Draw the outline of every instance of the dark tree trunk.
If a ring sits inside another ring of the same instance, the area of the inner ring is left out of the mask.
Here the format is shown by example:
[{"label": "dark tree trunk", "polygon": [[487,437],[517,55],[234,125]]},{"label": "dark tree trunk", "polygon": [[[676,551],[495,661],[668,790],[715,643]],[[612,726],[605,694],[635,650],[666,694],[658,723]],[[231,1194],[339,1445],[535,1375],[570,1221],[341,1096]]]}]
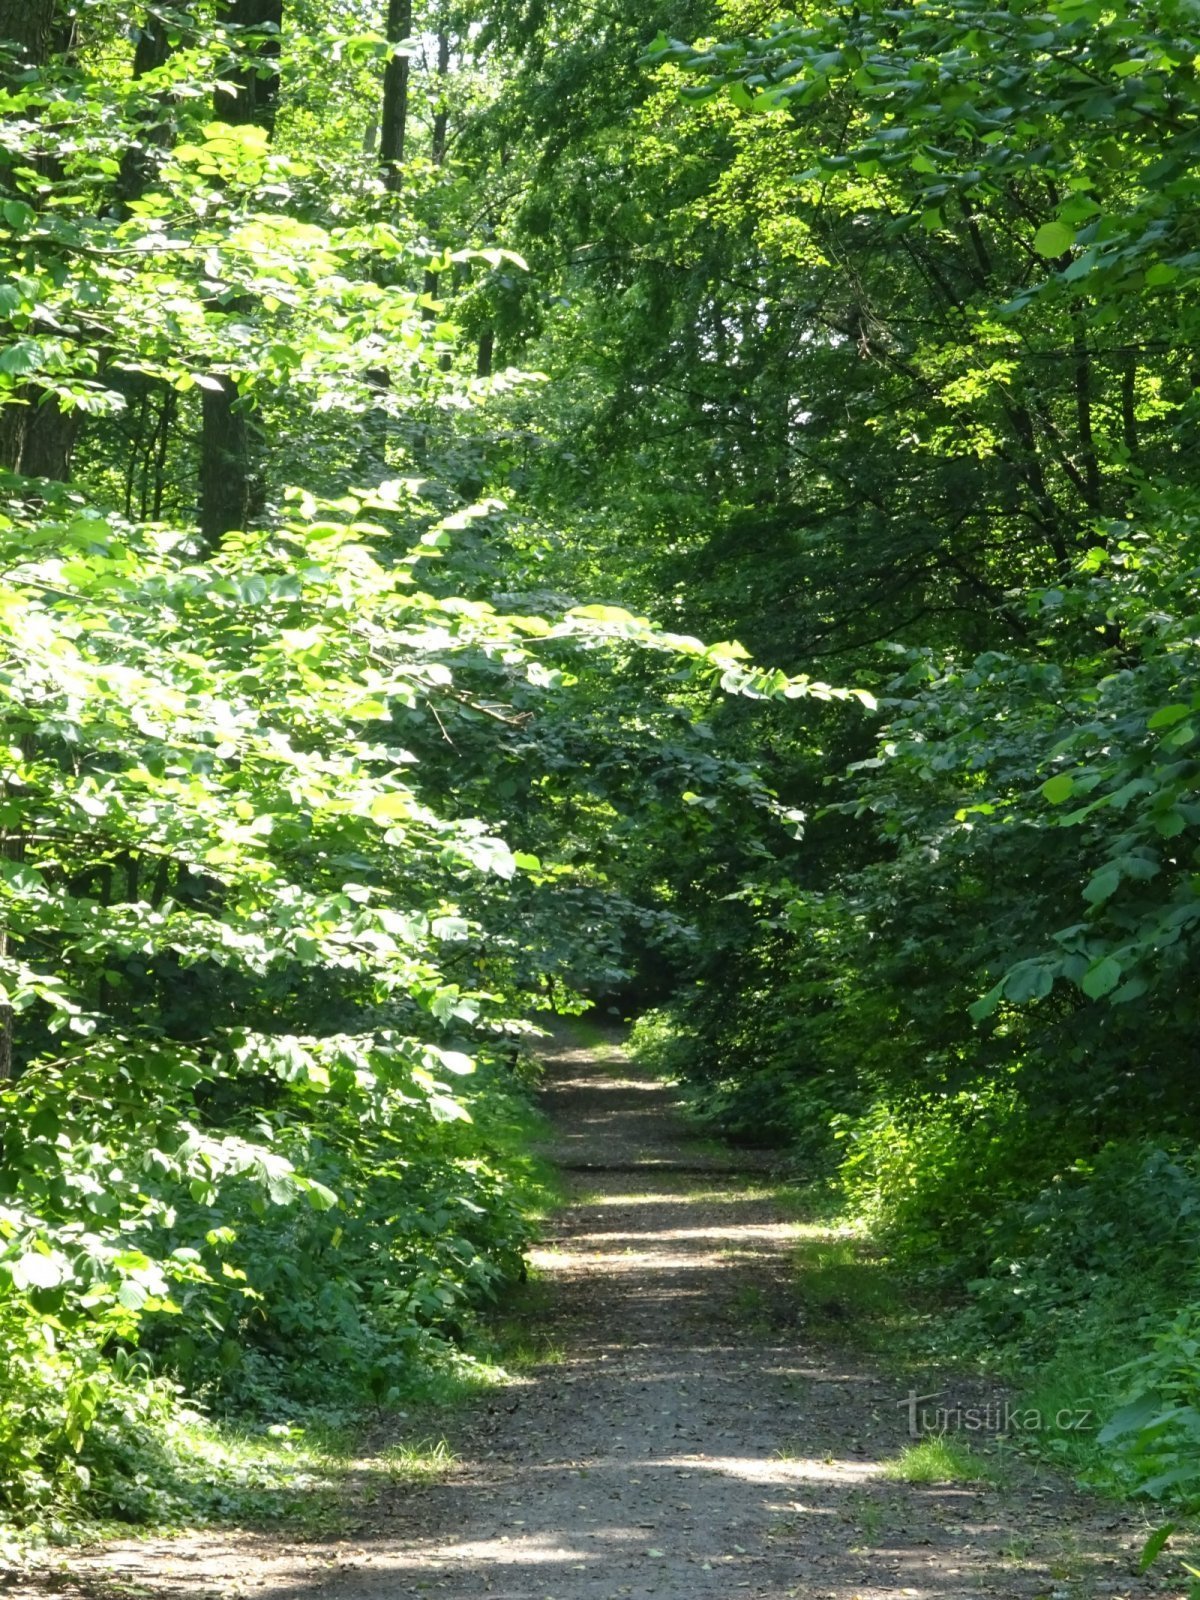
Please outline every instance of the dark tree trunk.
[{"label": "dark tree trunk", "polygon": [[[439,32],[437,36],[436,78],[437,86],[436,108],[432,126],[431,158],[435,168],[444,165],[447,149],[448,117],[449,113],[446,95],[446,83],[450,61],[450,43],[447,33]],[[437,300],[439,291],[439,273],[427,270],[424,276],[424,293],[430,300]],[[431,306],[425,309],[425,318],[432,321],[437,314]],[[448,369],[451,360],[445,355],[439,364]]]},{"label": "dark tree trunk", "polygon": [[50,53],[54,37],[58,0],[0,0],[0,39],[16,45],[19,60],[37,65],[44,64]]},{"label": "dark tree trunk", "polygon": [[161,14],[150,12],[139,30],[135,47],[133,74],[136,79],[165,64],[172,52],[167,21]]},{"label": "dark tree trunk", "polygon": [[236,125],[255,125],[273,131],[279,98],[280,85],[279,62],[284,0],[230,0],[223,9],[225,21],[241,32],[239,55],[243,63],[227,80],[234,86],[231,93],[218,89],[214,96],[214,112],[219,120]]},{"label": "dark tree trunk", "polygon": [[238,391],[232,380],[223,377],[220,390],[203,390],[199,520],[202,539],[212,548],[226,532],[246,527],[251,507],[251,456],[250,429],[245,412],[238,405]]},{"label": "dark tree trunk", "polygon": [[[145,378],[140,383],[140,411],[136,435],[132,444],[126,484],[126,516],[133,516],[133,487],[140,454],[141,466],[140,516],[150,515],[149,483],[151,450],[155,452],[157,468],[154,518],[161,516],[163,467],[176,408],[174,391],[161,380]],[[135,139],[123,154],[116,189],[121,215],[130,216],[132,204],[143,197],[155,179],[158,153],[167,149],[172,141],[173,102],[169,93],[153,94],[135,115]],[[148,9],[137,35],[132,71],[135,82],[166,63],[175,49],[170,40],[170,28],[189,25],[188,0],[167,10]],[[147,437],[145,426],[153,398],[157,408],[154,428]]]},{"label": "dark tree trunk", "polygon": [[434,165],[439,167],[443,165],[446,157],[449,109],[446,93],[446,80],[449,72],[450,58],[450,40],[446,33],[438,32],[436,70],[438,82],[437,107],[433,121],[431,154]]},{"label": "dark tree trunk", "polygon": [[[162,519],[168,448],[173,424],[177,413],[178,399],[175,391],[164,386],[162,396],[157,428],[157,441],[152,464],[152,483],[153,493],[150,499],[150,514],[153,520],[158,521]],[[147,498],[143,484],[143,503]]]},{"label": "dark tree trunk", "polygon": [[[17,402],[0,410],[0,466],[24,475],[64,481],[69,477],[71,456],[79,424],[79,413],[61,411],[56,400],[37,384],[27,384],[17,391]],[[16,51],[6,60],[0,57],[0,82],[4,81],[11,67],[45,66],[56,52],[70,52],[74,23],[63,15],[58,0],[0,0],[0,38]]]},{"label": "dark tree trunk", "polygon": [[[492,376],[495,352],[495,323],[488,322],[481,330],[478,339],[476,357],[476,377],[485,378]],[[499,151],[499,165],[502,172],[509,166],[510,157],[507,144],[502,142]],[[497,218],[489,214],[487,235],[489,239],[494,238],[497,226]]]},{"label": "dark tree trunk", "polygon": [[54,398],[33,387],[26,391],[30,403],[23,410],[23,426],[20,430],[20,449],[16,459],[6,464],[26,477],[51,479],[65,483],[70,477],[72,454],[78,431],[81,414],[77,411],[62,411]]},{"label": "dark tree trunk", "polygon": [[491,376],[492,370],[495,338],[494,329],[489,326],[484,329],[479,338],[477,350],[476,375],[482,378]]},{"label": "dark tree trunk", "polygon": [[[204,390],[202,404],[199,525],[203,542],[212,549],[225,533],[245,527],[254,508],[256,436],[233,380],[222,375],[219,388]],[[223,7],[226,20],[242,33],[245,65],[233,74],[234,92],[216,91],[213,109],[220,120],[233,124],[274,128],[280,89],[278,65],[284,0],[231,0]]]},{"label": "dark tree trunk", "polygon": [[[400,166],[404,159],[407,124],[410,65],[408,56],[393,56],[387,63],[384,75],[379,157],[384,173],[384,181],[389,190],[398,191],[402,185]],[[386,23],[386,36],[390,44],[399,44],[409,39],[412,33],[412,0],[388,0]]]},{"label": "dark tree trunk", "polygon": [[[138,138],[123,154],[117,192],[124,207],[143,196],[150,184],[155,170],[154,150],[167,147],[171,134],[171,109],[168,95],[156,95],[140,116]],[[167,17],[158,11],[148,11],[138,33],[133,62],[133,78],[138,80],[165,64],[172,53]],[[179,6],[172,11],[177,23],[187,20],[185,7]]]}]

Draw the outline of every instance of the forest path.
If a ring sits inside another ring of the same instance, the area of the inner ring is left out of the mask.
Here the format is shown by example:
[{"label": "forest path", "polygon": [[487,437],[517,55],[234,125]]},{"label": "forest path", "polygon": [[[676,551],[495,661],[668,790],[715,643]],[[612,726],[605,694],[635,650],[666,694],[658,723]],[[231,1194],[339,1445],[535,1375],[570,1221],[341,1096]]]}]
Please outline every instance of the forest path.
[{"label": "forest path", "polygon": [[688,1131],[669,1088],[635,1074],[617,1044],[588,1045],[575,1029],[548,1048],[545,1105],[555,1131],[550,1152],[565,1169],[572,1198],[549,1226],[522,1313],[545,1358],[528,1366],[512,1388],[470,1407],[453,1440],[462,1463],[440,1482],[414,1486],[363,1470],[363,1521],[354,1538],[333,1544],[282,1544],[265,1536],[214,1535],[108,1549],[80,1566],[133,1594],[302,1596],[317,1600],[403,1600],[422,1595],[474,1600],[774,1600],[797,1595],[809,1600],[955,1600],[984,1593],[1019,1600],[1161,1595],[1163,1585],[1131,1575],[1145,1528],[1137,1514],[1085,1501],[1020,1473],[1013,1487],[909,1484],[880,1475],[906,1442],[907,1415],[895,1382],[807,1342],[792,1250],[803,1227],[781,1215],[766,1186],[736,1153],[715,1156]]}]

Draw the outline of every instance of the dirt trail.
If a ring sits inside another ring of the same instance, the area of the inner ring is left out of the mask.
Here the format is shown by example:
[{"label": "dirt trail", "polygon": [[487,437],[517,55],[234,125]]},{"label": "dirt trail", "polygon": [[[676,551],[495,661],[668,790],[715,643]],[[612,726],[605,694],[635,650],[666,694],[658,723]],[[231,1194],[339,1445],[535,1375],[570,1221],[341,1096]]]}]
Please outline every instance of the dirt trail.
[{"label": "dirt trail", "polygon": [[397,1600],[433,1594],[476,1600],[777,1600],[790,1595],[812,1600],[954,1600],[983,1593],[1021,1600],[1162,1595],[1162,1586],[1131,1575],[1144,1530],[1140,1517],[1022,1479],[1020,1488],[920,1485],[885,1480],[880,1469],[905,1443],[906,1416],[894,1383],[807,1344],[789,1252],[796,1233],[735,1156],[714,1157],[686,1133],[668,1090],[632,1075],[618,1047],[584,1048],[566,1034],[551,1054],[545,1102],[556,1132],[553,1153],[567,1170],[573,1196],[538,1251],[527,1316],[548,1357],[527,1369],[512,1389],[477,1404],[453,1440],[463,1464],[440,1483],[414,1487],[364,1475],[363,1527],[352,1541],[299,1546],[247,1535],[202,1537],[110,1548],[74,1565],[76,1582],[121,1576],[134,1594],[294,1596],[306,1600]]}]

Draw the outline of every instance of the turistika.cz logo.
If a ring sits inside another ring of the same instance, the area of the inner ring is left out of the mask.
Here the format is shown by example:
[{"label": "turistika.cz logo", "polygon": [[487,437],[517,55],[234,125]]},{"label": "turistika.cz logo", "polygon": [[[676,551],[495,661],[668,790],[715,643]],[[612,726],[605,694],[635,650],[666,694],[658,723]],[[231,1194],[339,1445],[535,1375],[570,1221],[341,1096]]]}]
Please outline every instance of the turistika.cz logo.
[{"label": "turistika.cz logo", "polygon": [[958,1402],[931,1404],[940,1401],[945,1390],[922,1395],[911,1389],[905,1398],[896,1402],[897,1407],[907,1411],[908,1433],[913,1438],[957,1432],[978,1433],[1005,1436],[1021,1433],[1070,1432],[1088,1432],[1095,1428],[1093,1408],[1063,1408],[1050,1412],[1008,1400],[992,1400],[982,1404],[968,1405]]}]

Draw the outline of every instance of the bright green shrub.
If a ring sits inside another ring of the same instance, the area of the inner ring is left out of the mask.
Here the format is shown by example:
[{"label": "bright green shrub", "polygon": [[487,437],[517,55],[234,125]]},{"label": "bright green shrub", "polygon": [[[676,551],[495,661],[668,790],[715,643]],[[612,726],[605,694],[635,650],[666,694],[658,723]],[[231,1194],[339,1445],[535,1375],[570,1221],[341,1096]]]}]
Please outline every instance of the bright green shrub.
[{"label": "bright green shrub", "polygon": [[0,1334],[4,1349],[4,1403],[0,1410],[0,1516],[53,1521],[62,1509],[81,1502],[99,1516],[139,1519],[176,1509],[169,1495],[156,1488],[168,1453],[164,1443],[179,1403],[177,1387],[165,1378],[153,1376],[147,1359],[118,1351],[106,1355],[88,1338],[74,1335],[54,1316],[31,1317],[28,1304],[10,1292],[0,1292]]},{"label": "bright green shrub", "polygon": [[939,1268],[956,1275],[983,1269],[989,1258],[989,1240],[1005,1208],[1021,1191],[1031,1165],[1028,1109],[1017,1091],[1000,1083],[894,1104],[878,1103],[859,1118],[837,1118],[834,1131],[844,1151],[838,1177],[852,1211],[866,1220],[892,1253],[926,1270]]},{"label": "bright green shrub", "polygon": [[1125,1401],[1101,1430],[1100,1443],[1106,1448],[1105,1471],[1110,1482],[1125,1492],[1193,1511],[1200,1505],[1200,1305],[1194,1301],[1182,1307],[1168,1325],[1156,1332],[1146,1353],[1120,1370],[1125,1384]]}]

